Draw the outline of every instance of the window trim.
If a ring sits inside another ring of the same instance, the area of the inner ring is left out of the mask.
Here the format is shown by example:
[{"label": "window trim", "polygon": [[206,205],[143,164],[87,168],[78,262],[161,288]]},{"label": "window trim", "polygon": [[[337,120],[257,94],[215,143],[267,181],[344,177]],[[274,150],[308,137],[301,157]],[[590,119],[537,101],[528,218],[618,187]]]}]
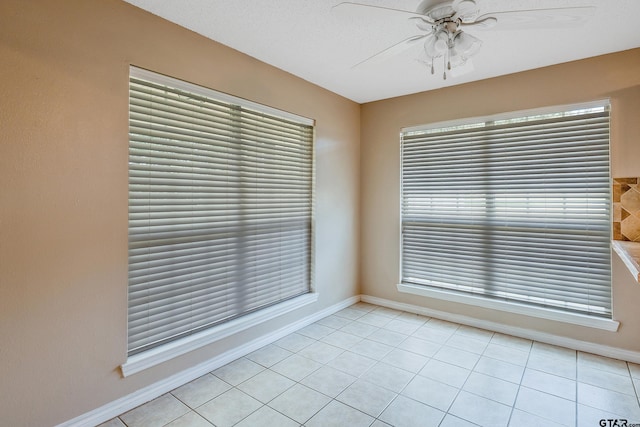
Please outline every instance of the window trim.
[{"label": "window trim", "polygon": [[[614,320],[613,294],[611,308],[611,318],[592,316],[585,314],[540,306],[530,305],[511,300],[490,299],[479,295],[461,293],[443,288],[422,286],[402,281],[403,275],[403,225],[402,206],[403,182],[400,178],[399,187],[398,210],[399,214],[398,230],[399,234],[398,247],[398,281],[397,288],[398,292],[469,305],[522,315],[614,332],[618,331],[620,322]],[[476,124],[500,120],[507,120],[527,116],[551,114],[561,111],[587,109],[596,108],[606,106],[611,114],[613,107],[609,97],[588,102],[557,105],[481,116],[450,120],[400,128],[399,137],[400,142],[403,135],[409,132]],[[400,153],[400,171],[401,177],[403,172],[402,159],[402,153]],[[611,289],[613,285],[613,273],[610,279]]]},{"label": "window trim", "polygon": [[120,366],[123,377],[127,377],[187,353],[251,328],[308,305],[317,302],[319,295],[316,291],[311,292],[240,317],[216,326],[145,351],[128,357],[126,361]]},{"label": "window trim", "polygon": [[[310,240],[309,291],[304,294],[285,300],[249,313],[209,328],[141,352],[127,356],[126,361],[120,365],[122,376],[126,377],[215,342],[277,318],[288,313],[314,303],[318,301],[319,295],[315,278],[315,211],[316,167],[315,120],[276,108],[261,104],[168,76],[130,65],[128,79],[135,78],[145,79],[160,84],[195,93],[203,93],[207,96],[228,104],[239,104],[244,108],[312,127],[311,166],[311,181]],[[128,344],[125,342],[125,354],[128,354]]]},{"label": "window trim", "polygon": [[461,294],[448,291],[444,289],[429,288],[417,285],[402,283],[397,284],[398,292],[469,305],[481,308],[496,310],[509,313],[534,317],[542,319],[556,321],[581,326],[613,332],[617,332],[620,322],[612,319],[585,315],[582,314],[523,304],[513,301],[506,301],[484,298],[480,296]]}]

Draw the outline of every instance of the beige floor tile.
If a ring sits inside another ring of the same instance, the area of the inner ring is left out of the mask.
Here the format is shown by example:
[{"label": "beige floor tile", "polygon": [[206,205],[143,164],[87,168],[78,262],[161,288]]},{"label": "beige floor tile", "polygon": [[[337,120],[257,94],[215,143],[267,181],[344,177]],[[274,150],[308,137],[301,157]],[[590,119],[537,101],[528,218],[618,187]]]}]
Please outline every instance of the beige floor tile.
[{"label": "beige floor tile", "polygon": [[640,420],[640,408],[637,396],[632,396],[583,383],[578,382],[578,403],[598,409],[616,414],[620,414],[629,419],[634,420]]},{"label": "beige floor tile", "polygon": [[342,348],[348,350],[362,340],[362,337],[361,337],[338,330],[323,338],[321,341],[334,346]]},{"label": "beige floor tile", "polygon": [[460,326],[459,324],[444,320],[432,318],[426,323],[426,326],[435,330],[438,330],[442,332],[447,332],[454,333]]},{"label": "beige floor tile", "polygon": [[380,362],[375,365],[364,374],[360,378],[371,383],[385,388],[397,393],[403,390],[406,385],[412,380],[415,374],[409,372],[399,368]]},{"label": "beige floor tile", "polygon": [[444,345],[432,358],[438,360],[461,367],[472,370],[480,358],[479,354]]},{"label": "beige floor tile", "polygon": [[371,312],[357,319],[360,322],[366,323],[378,327],[383,327],[391,321],[392,319],[386,316],[381,315]]},{"label": "beige floor tile", "polygon": [[478,425],[462,419],[451,414],[447,414],[444,418],[439,427],[477,427]]},{"label": "beige floor tile", "polygon": [[495,377],[507,381],[519,384],[523,375],[525,368],[524,366],[517,365],[491,358],[482,356],[474,368],[474,371]]},{"label": "beige floor tile", "polygon": [[297,353],[299,355],[310,359],[320,363],[325,364],[332,360],[345,351],[344,349],[319,341],[305,348]]},{"label": "beige floor tile", "polygon": [[383,362],[388,364],[405,370],[414,373],[418,373],[425,365],[428,362],[429,358],[406,350],[398,349],[394,349],[381,360]]},{"label": "beige floor tile", "polygon": [[237,389],[233,388],[196,409],[199,414],[217,427],[227,427],[232,426],[240,421],[261,407],[263,405],[257,400]]},{"label": "beige floor tile", "polygon": [[431,341],[425,340],[411,336],[404,341],[398,345],[398,348],[418,354],[425,357],[431,357],[436,354],[438,350],[442,347],[442,344],[436,343]]},{"label": "beige floor tile", "polygon": [[399,395],[384,411],[380,416],[381,420],[395,427],[437,427],[444,417],[445,413],[434,408],[411,399]]},{"label": "beige floor tile", "polygon": [[326,366],[319,369],[303,379],[300,383],[314,390],[333,398],[339,394],[350,385],[357,380],[357,378],[339,370]]},{"label": "beige floor tile", "polygon": [[498,402],[509,406],[513,406],[518,392],[518,385],[504,380],[476,372],[472,372],[463,387],[463,390]]},{"label": "beige floor tile", "polygon": [[437,381],[432,379],[420,376],[416,376],[401,393],[403,395],[415,400],[429,405],[433,407],[446,412],[453,402],[459,392],[458,388]]},{"label": "beige floor tile", "polygon": [[292,387],[269,403],[270,407],[292,419],[302,424],[306,422],[331,401],[329,397],[300,384],[297,384]]},{"label": "beige floor tile", "polygon": [[274,344],[291,352],[295,353],[310,345],[317,340],[295,333],[286,336],[275,342]]},{"label": "beige floor tile", "polygon": [[563,347],[553,345],[539,342],[534,342],[531,349],[531,356],[538,355],[546,357],[555,359],[559,359],[568,362],[576,362],[577,356],[577,351]]},{"label": "beige floor tile", "polygon": [[[629,371],[630,371],[632,377],[638,379],[640,379],[640,364],[636,364],[634,363],[628,362]],[[640,390],[637,391],[640,392]]]},{"label": "beige floor tile", "polygon": [[529,352],[514,348],[492,343],[489,343],[483,354],[485,356],[500,360],[517,365],[526,366],[529,355]]},{"label": "beige floor tile", "polygon": [[318,340],[335,331],[332,328],[314,323],[302,328],[297,331],[298,334],[317,340]]},{"label": "beige floor tile", "polygon": [[298,427],[300,424],[282,414],[267,406],[264,406],[259,409],[247,417],[243,419],[240,423],[236,424],[236,427],[264,427],[268,426],[281,427]]},{"label": "beige floor tile", "polygon": [[358,343],[351,348],[350,351],[357,354],[376,360],[380,360],[393,350],[393,347],[388,345],[369,340],[370,339],[364,339]]},{"label": "beige floor tile", "polygon": [[582,352],[578,352],[578,366],[586,367],[590,368],[603,370],[609,372],[621,375],[627,375],[629,371],[626,362],[616,359],[609,358],[602,356]]},{"label": "beige floor tile", "polygon": [[436,360],[431,359],[419,373],[419,375],[424,376],[457,388],[461,388],[471,371],[467,369]]},{"label": "beige floor tile", "polygon": [[307,358],[294,354],[293,355],[274,365],[271,369],[276,372],[285,376],[295,381],[299,381],[316,370],[320,368],[322,364]]},{"label": "beige floor tile", "polygon": [[578,381],[610,390],[635,396],[636,394],[632,379],[629,374],[625,375],[621,375],[606,371],[580,366],[578,369]]},{"label": "beige floor tile", "polygon": [[[566,425],[557,423],[552,421],[523,411],[518,409],[513,410],[509,424],[510,427],[538,427],[542,426],[547,427],[574,427]],[[593,426],[597,426],[600,424],[598,423],[593,424]],[[592,424],[584,424],[584,426],[588,426]],[[582,424],[578,424],[579,426]]]},{"label": "beige floor tile", "polygon": [[362,412],[341,403],[337,401],[333,400],[310,419],[305,425],[307,427],[369,427],[374,420],[374,418]]},{"label": "beige floor tile", "polygon": [[462,325],[456,330],[455,334],[457,334],[473,338],[474,339],[482,341],[488,344],[493,336],[494,332],[466,325]]},{"label": "beige floor tile", "polygon": [[254,362],[266,367],[270,367],[293,354],[292,352],[276,345],[271,344],[266,346],[247,355],[246,358]]},{"label": "beige floor tile", "polygon": [[379,306],[361,301],[349,306],[354,309],[359,310],[366,312],[370,312],[379,307]]},{"label": "beige floor tile", "polygon": [[482,426],[501,427],[507,427],[511,411],[511,407],[499,403],[464,391],[461,391],[450,408],[449,413],[465,420]]},{"label": "beige floor tile", "polygon": [[358,354],[349,351],[345,351],[326,365],[336,369],[358,377],[365,373],[369,369],[377,362],[374,360]]},{"label": "beige floor tile", "polygon": [[407,337],[409,336],[382,328],[368,337],[370,340],[395,347],[404,341]]},{"label": "beige floor tile", "polygon": [[[588,426],[600,426],[600,420],[605,419],[627,419],[630,417],[627,415],[615,414],[603,410],[580,404],[578,404],[577,411],[577,427]],[[634,422],[636,421],[629,420],[629,422]]]},{"label": "beige floor tile", "polygon": [[399,333],[406,335],[410,335],[414,333],[420,326],[420,325],[414,322],[408,322],[401,319],[396,318],[391,321],[384,326],[384,329]]},{"label": "beige floor tile", "polygon": [[165,427],[212,427],[214,426],[197,413],[192,411],[166,425]]},{"label": "beige floor tile", "polygon": [[358,380],[342,392],[336,399],[341,402],[359,410],[371,416],[376,417],[381,413],[396,396],[397,394],[389,390],[361,380]]},{"label": "beige floor tile", "polygon": [[334,314],[339,317],[342,317],[351,320],[355,320],[360,318],[366,314],[367,314],[367,311],[364,311],[358,310],[354,308],[346,308],[344,309],[339,311],[335,313]]},{"label": "beige floor tile", "polygon": [[267,403],[294,385],[295,382],[284,376],[270,370],[265,370],[237,386],[240,390],[263,403]]},{"label": "beige floor tile", "polygon": [[566,399],[574,401],[576,400],[576,381],[547,373],[531,369],[526,369],[522,380],[521,384],[526,387]]},{"label": "beige floor tile", "polygon": [[187,405],[194,409],[230,389],[230,385],[210,373],[199,378],[176,389],[171,392],[174,396]]},{"label": "beige floor tile", "polygon": [[126,427],[126,426],[120,419],[116,417],[97,426],[98,427]]},{"label": "beige floor tile", "polygon": [[228,383],[235,386],[243,382],[264,370],[264,367],[246,358],[240,358],[212,372],[215,376]]},{"label": "beige floor tile", "polygon": [[535,354],[532,350],[526,367],[545,372],[555,375],[574,380],[576,379],[577,371],[577,364],[576,360],[572,360],[555,358],[539,354]]},{"label": "beige floor tile", "polygon": [[375,307],[372,311],[373,314],[376,314],[386,316],[392,318],[392,319],[397,317],[403,313],[402,311],[397,310],[386,307],[378,306],[373,306]]},{"label": "beige floor tile", "polygon": [[354,321],[340,329],[342,332],[357,336],[363,338],[367,337],[380,329],[380,328],[369,324],[358,321]]},{"label": "beige floor tile", "polygon": [[496,344],[517,349],[526,352],[530,352],[532,345],[532,340],[522,338],[504,334],[498,333],[494,333],[492,337],[490,342]]},{"label": "beige floor tile", "polygon": [[445,331],[435,330],[428,326],[428,322],[415,331],[411,336],[420,339],[440,344],[444,344],[453,334],[453,332]]},{"label": "beige floor tile", "polygon": [[316,322],[318,324],[336,329],[339,329],[343,327],[352,322],[352,321],[343,317],[336,316],[334,315],[330,315]]},{"label": "beige floor tile", "polygon": [[190,408],[182,403],[171,394],[165,394],[120,416],[123,422],[129,427],[148,427],[163,426],[189,412]]},{"label": "beige floor tile", "polygon": [[550,394],[524,387],[520,387],[517,399],[516,398],[515,408],[560,424],[567,425],[575,425],[576,406],[576,402],[558,397]]},{"label": "beige floor tile", "polygon": [[452,347],[458,349],[464,350],[471,353],[482,354],[488,345],[488,342],[470,337],[456,333],[447,340],[445,346]]},{"label": "beige floor tile", "polygon": [[421,326],[427,322],[430,318],[428,317],[413,313],[406,312],[402,312],[399,316],[394,319],[397,320],[401,320],[407,322],[412,323],[418,326]]}]

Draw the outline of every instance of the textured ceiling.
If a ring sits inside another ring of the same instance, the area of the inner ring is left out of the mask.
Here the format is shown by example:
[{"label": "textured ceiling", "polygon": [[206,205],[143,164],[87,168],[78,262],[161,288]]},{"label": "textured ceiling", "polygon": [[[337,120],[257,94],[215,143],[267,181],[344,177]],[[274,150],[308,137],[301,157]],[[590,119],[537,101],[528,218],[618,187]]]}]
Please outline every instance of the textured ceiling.
[{"label": "textured ceiling", "polygon": [[[640,47],[640,28],[637,21],[640,16],[640,0],[477,0],[481,7],[481,14],[486,12],[582,6],[596,6],[595,13],[584,25],[577,28],[499,31],[495,30],[467,30],[483,41],[482,49],[473,59],[473,70],[458,76],[442,80],[442,64],[434,76],[420,60],[422,52],[419,45],[383,62],[354,68],[355,64],[406,38],[420,33],[413,22],[383,13],[339,14],[331,10],[340,0],[124,0],[130,3],[221,43],[357,102],[361,103],[429,90],[633,48]],[[421,0],[352,0],[361,3],[414,11]]]}]

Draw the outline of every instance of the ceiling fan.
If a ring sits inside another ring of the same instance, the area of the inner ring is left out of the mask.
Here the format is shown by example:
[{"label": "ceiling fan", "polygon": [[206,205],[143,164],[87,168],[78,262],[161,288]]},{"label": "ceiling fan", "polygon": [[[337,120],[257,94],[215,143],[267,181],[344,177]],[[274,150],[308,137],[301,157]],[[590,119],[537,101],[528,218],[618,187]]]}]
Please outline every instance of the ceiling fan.
[{"label": "ceiling fan", "polygon": [[504,30],[563,28],[581,26],[593,13],[596,7],[588,6],[487,12],[480,15],[482,0],[423,0],[418,6],[415,12],[352,2],[344,2],[334,6],[334,12],[343,15],[355,14],[360,17],[367,14],[402,17],[415,24],[420,33],[399,42],[358,63],[354,67],[383,61],[411,47],[422,44],[426,60],[421,61],[430,66],[431,74],[435,74],[435,61],[441,58],[444,66],[443,77],[446,81],[448,70],[470,64],[469,59],[478,53],[482,45],[482,41],[466,31],[497,29]]}]

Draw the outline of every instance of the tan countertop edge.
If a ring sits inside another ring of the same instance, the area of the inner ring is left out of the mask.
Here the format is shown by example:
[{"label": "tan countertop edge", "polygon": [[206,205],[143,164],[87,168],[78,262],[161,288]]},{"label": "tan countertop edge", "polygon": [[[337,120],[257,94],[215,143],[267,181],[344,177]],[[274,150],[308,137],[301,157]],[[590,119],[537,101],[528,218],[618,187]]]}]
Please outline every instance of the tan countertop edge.
[{"label": "tan countertop edge", "polygon": [[618,254],[634,277],[636,281],[640,283],[640,242],[635,242],[616,240],[612,240],[612,246],[616,253]]}]

